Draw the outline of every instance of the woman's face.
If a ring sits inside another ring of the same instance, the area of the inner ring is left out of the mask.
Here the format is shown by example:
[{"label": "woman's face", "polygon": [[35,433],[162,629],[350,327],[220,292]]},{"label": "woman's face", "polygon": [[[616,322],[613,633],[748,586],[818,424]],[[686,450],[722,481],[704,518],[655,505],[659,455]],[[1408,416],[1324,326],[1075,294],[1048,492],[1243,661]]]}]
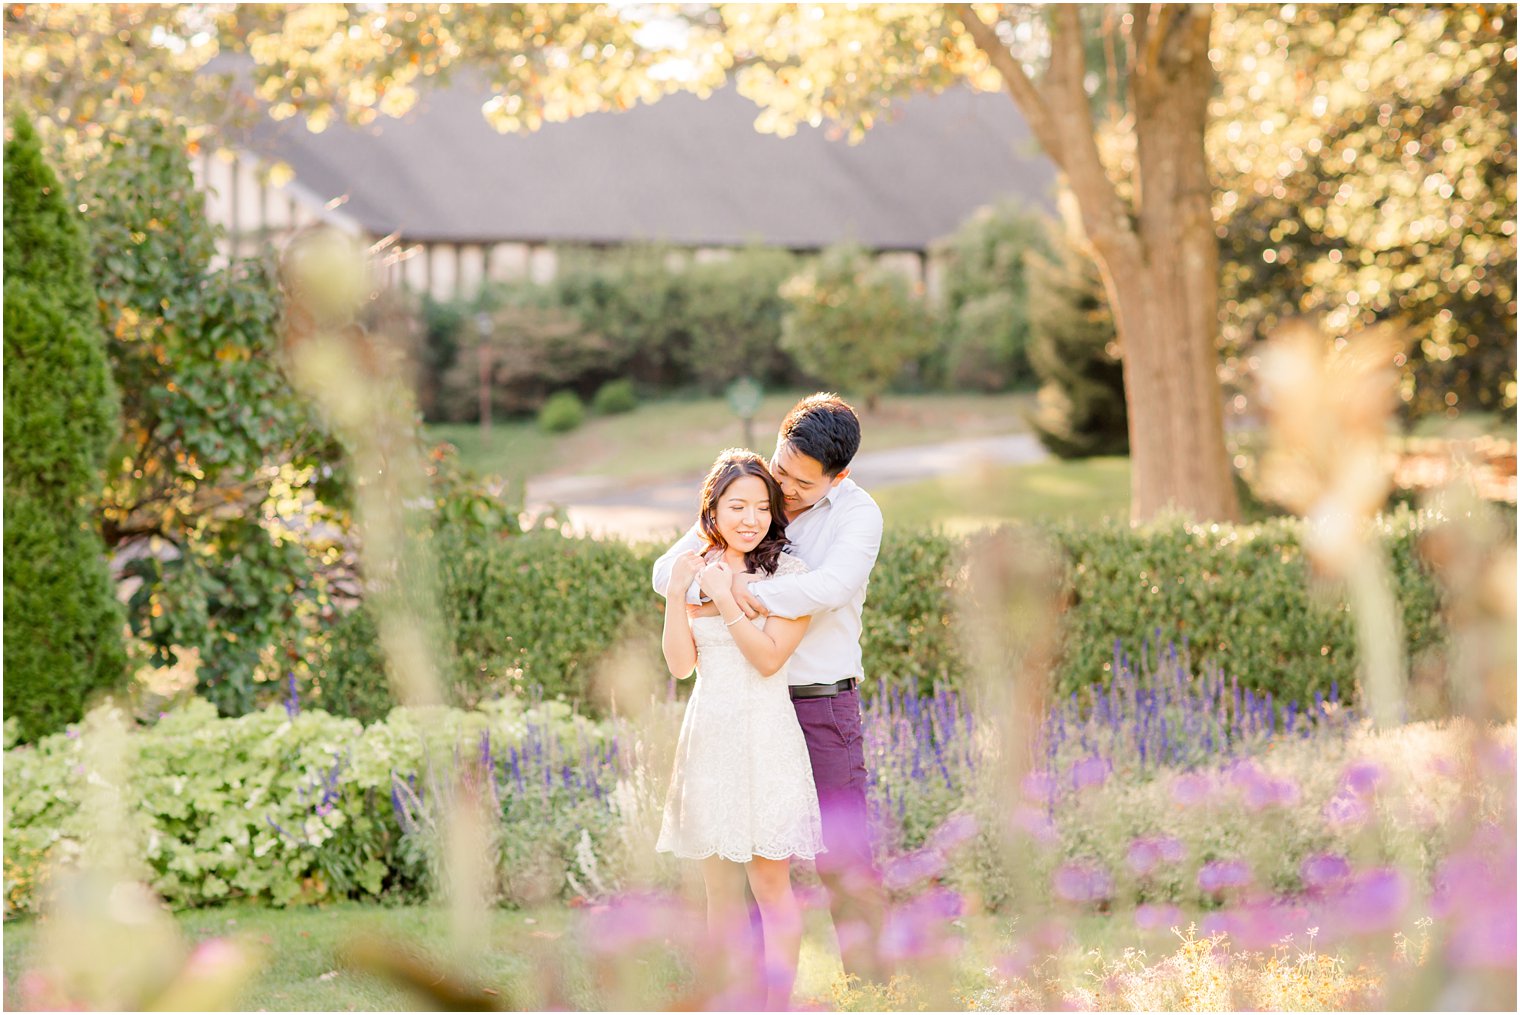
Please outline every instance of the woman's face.
[{"label": "woman's face", "polygon": [[718,532],[728,547],[738,552],[747,553],[755,548],[769,532],[772,518],[769,490],[764,482],[756,476],[743,475],[731,483],[720,495],[716,503],[715,521]]}]

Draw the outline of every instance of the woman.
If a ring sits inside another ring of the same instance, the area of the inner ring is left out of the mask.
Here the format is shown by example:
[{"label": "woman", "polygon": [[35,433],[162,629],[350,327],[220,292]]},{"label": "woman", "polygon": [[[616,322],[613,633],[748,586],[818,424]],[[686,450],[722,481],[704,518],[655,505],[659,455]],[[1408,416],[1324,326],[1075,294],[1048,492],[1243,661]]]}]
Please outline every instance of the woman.
[{"label": "woman", "polygon": [[[796,972],[802,921],[790,884],[790,857],[813,858],[823,850],[819,807],[805,742],[788,694],[785,666],[806,630],[808,619],[746,618],[731,593],[734,573],[788,574],[807,570],[798,558],[785,553],[783,494],[760,455],[733,448],[720,454],[703,484],[699,524],[707,545],[703,553],[690,552],[676,560],[667,591],[663,647],[670,674],[681,680],[697,670],[697,683],[687,704],[657,849],[702,862],[710,932],[720,941],[747,920],[743,891],[746,877],[760,911],[767,966],[768,1003],[774,1010],[787,1007]],[[688,589],[695,578],[709,603],[688,607]]]}]

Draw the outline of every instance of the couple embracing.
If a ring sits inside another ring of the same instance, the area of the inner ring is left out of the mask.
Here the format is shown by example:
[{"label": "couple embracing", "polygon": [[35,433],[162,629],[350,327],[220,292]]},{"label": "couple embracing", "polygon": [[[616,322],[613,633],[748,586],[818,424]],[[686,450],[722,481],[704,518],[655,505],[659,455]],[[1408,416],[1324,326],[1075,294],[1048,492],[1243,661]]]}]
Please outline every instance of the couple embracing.
[{"label": "couple embracing", "polygon": [[654,588],[666,597],[663,649],[671,674],[683,680],[696,670],[697,682],[687,704],[657,849],[701,862],[714,963],[734,962],[740,975],[756,956],[737,955],[722,945],[749,925],[746,886],[758,908],[768,1002],[772,1009],[786,1009],[796,972],[803,920],[789,880],[791,858],[814,859],[828,898],[847,972],[877,979],[875,940],[880,931],[883,902],[868,835],[867,785],[858,684],[862,677],[861,610],[882,534],[882,516],[873,499],[847,475],[860,441],[860,422],[849,404],[822,392],[799,401],[782,422],[771,462],[750,451],[731,449],[718,456],[703,486],[698,524],[654,564]]}]

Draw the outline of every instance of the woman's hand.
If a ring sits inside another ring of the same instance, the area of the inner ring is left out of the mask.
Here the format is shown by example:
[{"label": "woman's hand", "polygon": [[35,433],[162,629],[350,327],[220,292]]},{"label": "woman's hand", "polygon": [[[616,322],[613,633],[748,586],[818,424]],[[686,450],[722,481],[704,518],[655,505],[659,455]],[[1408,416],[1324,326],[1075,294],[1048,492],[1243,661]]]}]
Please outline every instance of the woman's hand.
[{"label": "woman's hand", "polygon": [[720,560],[703,568],[699,576],[700,586],[704,594],[716,604],[722,604],[733,600],[733,572],[729,565]]},{"label": "woman's hand", "polygon": [[674,559],[669,586],[667,590],[667,596],[683,601],[690,586],[704,566],[704,561],[701,555],[693,551],[688,551]]}]

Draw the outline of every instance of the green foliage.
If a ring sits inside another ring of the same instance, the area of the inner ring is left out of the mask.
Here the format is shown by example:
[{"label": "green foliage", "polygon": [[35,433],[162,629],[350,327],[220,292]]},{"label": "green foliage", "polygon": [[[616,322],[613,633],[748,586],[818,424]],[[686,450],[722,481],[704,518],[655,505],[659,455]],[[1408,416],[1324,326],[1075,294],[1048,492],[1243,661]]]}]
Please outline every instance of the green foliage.
[{"label": "green foliage", "polygon": [[108,333],[112,372],[123,399],[124,427],[101,502],[107,544],[131,560],[126,574],[141,581],[129,604],[132,630],[148,644],[158,665],[173,664],[184,647],[200,650],[201,688],[229,715],[249,706],[259,674],[273,678],[285,668],[270,653],[301,659],[303,631],[327,603],[320,558],[329,548],[313,535],[314,522],[342,523],[325,508],[341,493],[341,476],[328,465],[342,457],[280,373],[277,333],[280,307],[271,265],[258,259],[215,268],[216,235],[189,167],[184,133],[143,117],[108,139],[102,156],[77,169],[73,197],[83,209]]},{"label": "green foliage", "polygon": [[980,209],[947,241],[941,328],[940,383],[951,390],[1004,391],[1029,379],[1030,299],[1025,257],[1044,247],[1045,234],[1041,222],[1016,201]]},{"label": "green foliage", "polygon": [[864,397],[867,407],[873,409],[880,394],[901,375],[905,367],[929,352],[934,338],[929,313],[900,274],[872,264],[862,247],[843,243],[824,252],[813,268],[789,281],[781,292],[790,306],[783,322],[782,346],[802,368],[825,384]]},{"label": "green foliage", "polygon": [[687,380],[685,367],[690,353],[690,331],[687,315],[688,295],[680,273],[666,263],[667,252],[659,248],[634,248],[577,262],[566,255],[548,296],[553,304],[569,311],[586,329],[605,338],[608,346],[601,363],[611,376],[627,376],[647,387],[659,389],[676,386]]},{"label": "green foliage", "polygon": [[[1315,590],[1299,547],[1300,522],[1278,519],[1254,525],[1193,527],[1175,520],[1138,531],[1119,524],[1056,526],[1046,531],[1066,563],[1062,648],[1054,681],[1061,694],[1108,680],[1114,643],[1187,642],[1197,665],[1219,664],[1245,687],[1304,702],[1337,683],[1343,698],[1353,694],[1357,680],[1354,633],[1344,601],[1331,589]],[[450,679],[455,702],[468,705],[512,689],[540,690],[548,696],[589,703],[589,680],[607,653],[630,639],[656,644],[660,602],[647,585],[655,551],[636,551],[621,544],[536,532],[520,538],[491,540],[464,533],[442,535],[438,553],[445,612],[457,667]],[[931,533],[890,530],[885,536],[864,611],[862,644],[869,687],[912,686],[927,695],[937,683],[962,684],[967,673],[953,603],[963,580],[964,539]],[[324,707],[363,718],[378,717],[389,707],[372,625],[359,612],[344,617],[333,631],[320,694]],[[1437,584],[1416,553],[1420,522],[1402,513],[1386,523],[1383,531],[1410,656],[1417,657],[1442,639]]]},{"label": "green foliage", "polygon": [[451,421],[478,421],[482,338],[477,330],[476,317],[486,315],[491,329],[484,340],[490,377],[492,413],[496,415],[523,415],[539,411],[553,392],[568,388],[588,393],[616,373],[613,347],[601,333],[585,325],[572,310],[553,304],[553,291],[526,286],[485,289],[477,299],[450,303],[425,302],[429,346],[423,364],[425,390],[436,390],[429,418]]},{"label": "green foliage", "polygon": [[117,392],[111,382],[82,232],[28,120],[17,117],[4,150],[4,349],[4,525],[5,577],[4,711],[21,739],[31,740],[79,718],[91,693],[120,685],[127,671],[121,617],[93,512],[108,451],[119,424]]},{"label": "green foliage", "polygon": [[576,429],[585,421],[586,415],[585,408],[578,396],[573,391],[560,391],[551,396],[538,411],[538,426],[547,433],[563,433]]},{"label": "green foliage", "polygon": [[[1516,402],[1516,20],[1513,6],[1355,4],[1222,7],[1214,44],[1221,54],[1219,106],[1208,140],[1213,172],[1223,189],[1222,318],[1227,352],[1244,361],[1246,347],[1294,314],[1322,315],[1327,330],[1338,336],[1378,321],[1397,321],[1409,335],[1401,392],[1409,415],[1502,410],[1512,420]],[[1231,360],[1242,375],[1247,364]]]},{"label": "green foliage", "polygon": [[[516,690],[585,703],[590,696],[590,680],[607,652],[628,639],[642,637],[651,646],[657,641],[661,604],[648,583],[654,556],[636,551],[618,542],[568,538],[543,530],[508,539],[482,537],[479,533],[452,531],[441,534],[435,549],[454,670],[447,676],[452,701],[467,706]],[[323,708],[368,719],[381,715],[392,705],[373,622],[362,608],[342,616],[331,630],[320,689]]]},{"label": "green foliage", "polygon": [[[1068,585],[1071,604],[1064,617],[1062,657],[1056,687],[1062,693],[1109,678],[1114,640],[1187,643],[1197,665],[1213,662],[1239,678],[1242,686],[1271,692],[1280,700],[1310,701],[1317,690],[1327,695],[1334,680],[1344,697],[1351,694],[1357,679],[1354,631],[1348,605],[1334,589],[1317,589],[1300,546],[1302,521],[1278,519],[1252,525],[1194,525],[1166,520],[1140,530],[1113,523],[1097,528],[1067,527],[1052,533],[1069,563]],[[1438,585],[1419,560],[1416,543],[1422,526],[1416,517],[1403,511],[1384,522],[1380,531],[1389,556],[1394,592],[1402,611],[1406,651],[1411,658],[1439,644],[1442,636]]]},{"label": "green foliage", "polygon": [[[611,734],[553,702],[526,710],[509,698],[477,713],[441,708],[398,709],[371,726],[316,710],[290,714],[278,705],[240,718],[221,719],[208,703],[195,700],[128,738],[125,810],[134,825],[134,842],[151,874],[151,887],[173,907],[191,907],[242,898],[281,906],[347,897],[415,896],[429,876],[419,861],[428,835],[404,828],[392,806],[392,790],[403,785],[413,798],[450,781],[453,758],[477,758],[484,735],[502,757],[533,739],[543,757],[576,758]],[[88,830],[78,808],[85,788],[85,731],[76,729],[6,752],[4,774],[7,878],[24,870],[31,890],[7,898],[18,909],[35,911],[47,868],[72,860]],[[528,772],[542,789],[529,800],[514,784],[503,801],[502,830],[505,848],[542,852],[550,814],[558,808],[564,823],[610,839],[615,817],[608,808],[567,807],[568,787],[543,785],[542,770]],[[565,888],[563,865],[549,887],[548,897],[557,897]],[[575,843],[571,833],[557,853],[567,865]]]},{"label": "green foliage", "polygon": [[631,412],[638,407],[638,397],[632,382],[626,378],[609,381],[599,388],[593,398],[592,409],[597,415],[615,415]]},{"label": "green foliage", "polygon": [[686,371],[705,391],[718,392],[740,376],[753,376],[764,385],[784,385],[795,378],[796,368],[780,346],[782,320],[786,307],[779,288],[797,272],[797,258],[786,250],[756,247],[739,252],[730,258],[691,265],[685,269],[681,280],[686,292],[688,351]]},{"label": "green foliage", "polygon": [[1042,382],[1038,410],[1030,422],[1043,446],[1064,459],[1128,453],[1129,443],[1122,363],[1117,353],[1117,334],[1095,263],[1078,248],[1073,238],[1057,224],[1052,226],[1051,252],[1031,251],[1028,258],[1030,327],[1032,334],[1029,355],[1033,367]]}]

